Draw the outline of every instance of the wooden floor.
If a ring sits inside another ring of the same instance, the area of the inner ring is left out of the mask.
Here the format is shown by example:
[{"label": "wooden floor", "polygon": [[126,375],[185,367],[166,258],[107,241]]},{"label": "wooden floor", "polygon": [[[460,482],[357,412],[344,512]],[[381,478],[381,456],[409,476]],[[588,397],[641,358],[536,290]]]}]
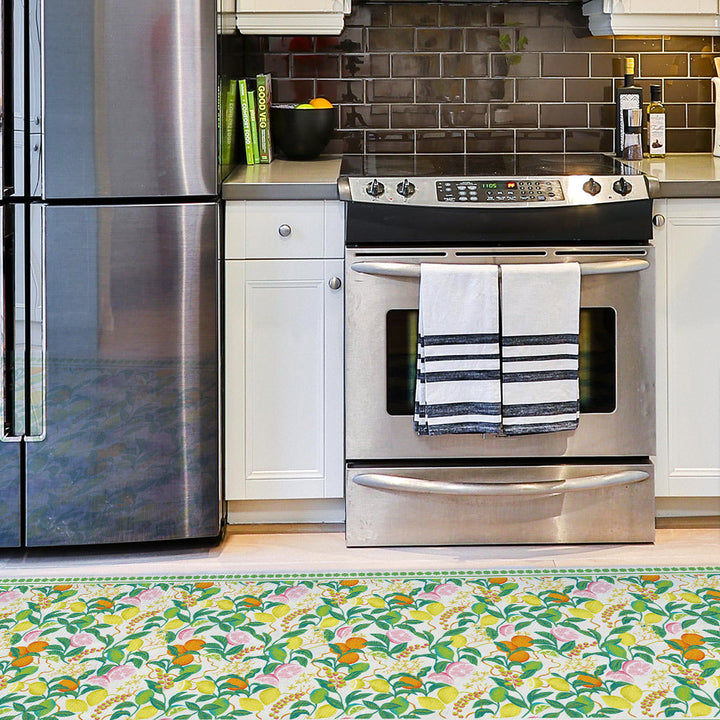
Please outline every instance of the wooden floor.
[{"label": "wooden floor", "polygon": [[0,579],[18,577],[53,577],[133,575],[355,570],[360,571],[389,570],[426,570],[543,567],[551,568],[720,566],[720,528],[716,520],[708,522],[696,521],[671,521],[672,527],[658,527],[654,544],[617,545],[493,546],[386,548],[345,548],[343,526],[233,526],[221,544],[214,546],[191,544],[152,546],[142,545],[96,549],[0,551]]}]

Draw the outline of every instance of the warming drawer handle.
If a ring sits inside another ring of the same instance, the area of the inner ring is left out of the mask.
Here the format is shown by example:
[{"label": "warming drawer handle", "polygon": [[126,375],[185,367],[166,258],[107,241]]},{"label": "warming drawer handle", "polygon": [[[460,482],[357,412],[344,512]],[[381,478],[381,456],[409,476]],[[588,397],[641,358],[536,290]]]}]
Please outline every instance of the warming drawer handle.
[{"label": "warming drawer handle", "polygon": [[[362,261],[353,263],[351,267],[355,272],[372,275],[383,276],[391,276],[405,278],[420,278],[420,264],[376,261]],[[649,261],[640,259],[630,259],[624,260],[580,263],[581,275],[613,274],[642,271],[650,266]]]},{"label": "warming drawer handle", "polygon": [[356,484],[376,489],[425,494],[459,495],[470,496],[507,496],[551,495],[606,488],[611,486],[637,483],[649,478],[649,473],[638,470],[628,470],[614,473],[573,478],[565,480],[519,483],[465,483],[438,481],[373,473],[356,474],[351,480]]}]

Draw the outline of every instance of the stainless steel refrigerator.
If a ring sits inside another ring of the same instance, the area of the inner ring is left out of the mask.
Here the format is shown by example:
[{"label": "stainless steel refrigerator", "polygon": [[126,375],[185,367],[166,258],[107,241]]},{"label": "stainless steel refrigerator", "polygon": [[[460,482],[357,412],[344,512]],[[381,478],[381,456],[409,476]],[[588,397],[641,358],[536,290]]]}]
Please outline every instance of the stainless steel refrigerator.
[{"label": "stainless steel refrigerator", "polygon": [[222,530],[222,510],[218,442],[218,233],[216,0],[212,0],[2,0],[2,289],[0,299],[2,342],[0,476],[0,546],[50,546],[217,537]]}]

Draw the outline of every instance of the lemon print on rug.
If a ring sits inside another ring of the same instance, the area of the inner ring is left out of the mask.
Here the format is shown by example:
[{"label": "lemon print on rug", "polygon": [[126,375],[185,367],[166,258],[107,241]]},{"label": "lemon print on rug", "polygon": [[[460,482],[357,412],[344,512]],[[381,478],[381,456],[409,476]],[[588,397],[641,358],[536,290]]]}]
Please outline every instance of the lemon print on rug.
[{"label": "lemon print on rug", "polygon": [[623,718],[720,717],[720,569],[716,568],[521,570],[521,571],[264,574],[256,575],[21,579],[0,583],[0,719],[161,720],[327,718]]}]

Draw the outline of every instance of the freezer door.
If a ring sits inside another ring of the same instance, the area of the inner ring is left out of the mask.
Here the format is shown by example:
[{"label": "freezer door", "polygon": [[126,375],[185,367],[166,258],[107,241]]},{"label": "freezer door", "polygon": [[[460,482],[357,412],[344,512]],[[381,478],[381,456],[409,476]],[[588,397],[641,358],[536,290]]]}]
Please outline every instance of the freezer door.
[{"label": "freezer door", "polygon": [[22,389],[24,380],[22,371],[16,376],[15,351],[15,332],[14,309],[18,301],[14,279],[13,251],[16,237],[13,209],[0,204],[0,226],[2,230],[2,249],[0,253],[0,349],[0,547],[18,547],[21,543],[21,457],[20,442],[24,428],[16,425],[15,407],[22,402],[22,393],[18,398],[18,389]]},{"label": "freezer door", "polygon": [[47,206],[44,211],[44,235],[34,236],[31,258],[44,258],[43,267],[33,273],[44,288],[43,308],[35,315],[42,327],[41,335],[33,334],[32,375],[41,377],[42,391],[34,392],[32,431],[27,443],[27,545],[36,546],[109,543],[217,536],[221,529],[218,454],[217,264],[218,207],[213,203],[111,206]]},{"label": "freezer door", "polygon": [[43,144],[45,198],[128,198],[217,195],[217,95],[215,2],[198,0],[44,0],[43,67],[44,86]]}]

